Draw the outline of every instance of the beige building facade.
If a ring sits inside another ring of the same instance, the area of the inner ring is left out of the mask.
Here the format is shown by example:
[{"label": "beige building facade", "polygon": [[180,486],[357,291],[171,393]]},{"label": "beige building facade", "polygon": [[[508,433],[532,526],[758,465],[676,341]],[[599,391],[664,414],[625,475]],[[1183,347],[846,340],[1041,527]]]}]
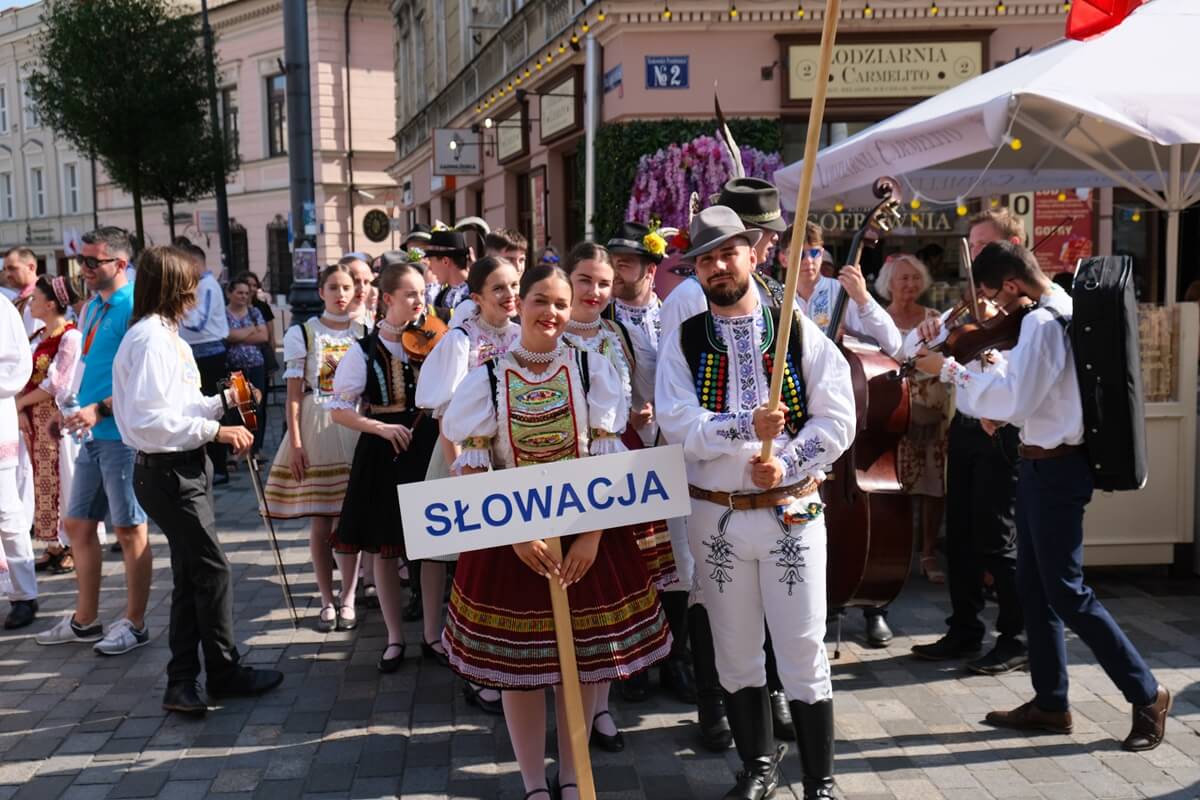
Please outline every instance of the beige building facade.
[{"label": "beige building facade", "polygon": [[[311,0],[308,4],[310,71],[318,263],[330,263],[344,253],[357,250],[376,254],[392,247],[392,233],[377,226],[370,229],[381,241],[368,239],[363,220],[393,215],[398,198],[395,183],[384,169],[394,160],[392,141],[395,93],[393,45],[394,18],[383,0]],[[290,206],[282,6],[279,0],[232,0],[210,4],[210,20],[217,37],[218,89],[223,129],[235,132],[240,165],[226,186],[234,234],[232,269],[243,266],[272,279],[272,291],[285,291],[290,275],[287,253],[287,220]],[[216,264],[219,241],[215,228],[215,201],[211,198],[179,205],[176,233],[193,239],[210,252],[210,264]],[[98,189],[101,222],[133,227],[132,197],[101,176]],[[148,244],[169,242],[165,204],[147,203],[143,212]]]}]

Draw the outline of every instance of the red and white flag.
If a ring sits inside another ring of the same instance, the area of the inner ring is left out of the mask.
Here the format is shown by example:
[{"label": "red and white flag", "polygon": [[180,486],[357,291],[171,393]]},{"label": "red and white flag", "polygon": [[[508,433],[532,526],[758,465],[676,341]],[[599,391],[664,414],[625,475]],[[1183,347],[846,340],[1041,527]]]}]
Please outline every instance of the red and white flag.
[{"label": "red and white flag", "polygon": [[1118,25],[1136,8],[1142,4],[1143,0],[1074,0],[1071,5],[1066,25],[1065,37],[1081,41],[1097,36]]},{"label": "red and white flag", "polygon": [[64,229],[64,237],[63,248],[65,255],[69,257],[76,256],[81,254],[81,235],[78,229],[72,227]]}]

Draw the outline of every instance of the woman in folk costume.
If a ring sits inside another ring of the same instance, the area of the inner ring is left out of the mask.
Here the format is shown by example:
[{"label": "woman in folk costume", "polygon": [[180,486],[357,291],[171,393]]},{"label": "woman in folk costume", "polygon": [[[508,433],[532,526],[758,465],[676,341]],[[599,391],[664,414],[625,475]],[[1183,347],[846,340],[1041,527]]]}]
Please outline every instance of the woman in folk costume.
[{"label": "woman in folk costume", "polygon": [[31,456],[35,493],[33,534],[35,539],[49,543],[42,557],[35,562],[36,567],[58,573],[69,572],[74,568],[60,510],[68,506],[70,486],[79,444],[72,436],[61,436],[49,427],[58,414],[57,401],[71,394],[81,353],[81,334],[66,316],[78,296],[65,278],[44,275],[38,278],[28,301],[31,317],[42,324],[30,341],[33,351],[33,372],[23,391],[17,399],[18,423]]},{"label": "woman in folk costume", "polygon": [[337,560],[341,581],[341,600],[335,605],[332,587],[333,556],[329,539],[342,508],[358,432],[333,423],[328,405],[334,398],[334,377],[338,363],[365,331],[362,325],[351,321],[347,309],[355,290],[349,268],[337,263],[322,270],[317,287],[325,306],[323,314],[289,328],[284,337],[285,378],[287,382],[287,429],[269,473],[265,494],[272,519],[311,518],[310,551],[322,605],[316,628],[322,632],[357,628],[355,601],[358,555],[338,554]]},{"label": "woman in folk costume", "polygon": [[[515,266],[505,258],[487,257],[474,263],[468,273],[467,284],[470,290],[471,312],[463,317],[456,316],[455,322],[427,359],[417,386],[417,406],[430,410],[435,418],[443,419],[452,398],[470,371],[492,358],[507,352],[520,339],[520,327],[510,320],[516,314],[519,286],[519,278]],[[445,663],[445,654],[441,642],[443,596],[447,569],[444,561],[428,560],[421,563],[420,572],[424,622],[423,653]],[[459,447],[443,435],[429,465],[427,479],[447,477],[452,473],[449,467],[459,456]],[[499,694],[492,689],[468,685],[465,693],[469,702],[491,713],[502,714]]]},{"label": "woman in folk costume", "polygon": [[[618,321],[601,318],[611,301],[615,275],[608,251],[601,245],[585,242],[576,246],[567,257],[565,270],[572,284],[573,294],[571,313],[563,339],[568,345],[611,362],[620,378],[626,407],[631,410],[621,440],[629,450],[643,447],[639,428],[651,425],[656,352],[641,330],[626,327]],[[660,592],[677,581],[670,540],[665,520],[608,530],[609,536],[631,535],[637,543],[654,584]],[[592,743],[610,752],[618,752],[624,748],[623,738],[608,709],[608,686],[598,686]],[[686,615],[686,595],[684,601],[679,611]],[[637,679],[647,677],[643,671]],[[683,644],[677,641],[676,650]]]},{"label": "woman in folk costume", "polygon": [[388,643],[377,664],[380,672],[395,672],[401,665],[405,650],[403,634],[403,590],[394,559],[406,557],[396,485],[424,481],[429,460],[438,440],[437,421],[415,405],[416,385],[424,356],[407,350],[402,338],[407,328],[425,323],[424,282],[418,269],[408,264],[386,266],[379,279],[379,292],[386,314],[368,336],[352,345],[339,364],[334,379],[334,399],[328,404],[334,421],[359,433],[341,515],[334,539],[335,552],[352,555],[361,552],[375,553],[375,582],[388,633]]},{"label": "woman in folk costume", "polygon": [[[562,682],[547,578],[565,586],[571,609],[585,720],[593,717],[598,685],[627,678],[667,656],[671,639],[656,592],[633,537],[592,532],[564,538],[564,557],[558,562],[541,540],[460,555],[443,640],[452,668],[467,680],[502,689],[506,722],[529,799],[549,800],[545,766],[545,694],[540,690]],[[506,354],[471,372],[457,390],[442,420],[443,434],[463,447],[455,466],[467,474],[623,451],[620,438],[628,413],[621,380],[609,360],[563,345],[561,339],[571,313],[572,285],[557,266],[542,265],[528,268],[521,279],[521,340]],[[566,800],[578,798],[565,716],[560,702],[558,710],[560,796]]]}]

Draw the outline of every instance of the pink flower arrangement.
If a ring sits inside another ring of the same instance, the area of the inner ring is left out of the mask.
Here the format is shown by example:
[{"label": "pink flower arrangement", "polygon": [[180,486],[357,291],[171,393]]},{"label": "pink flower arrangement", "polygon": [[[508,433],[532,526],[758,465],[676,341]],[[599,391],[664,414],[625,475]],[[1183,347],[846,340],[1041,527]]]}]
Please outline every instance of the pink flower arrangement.
[{"label": "pink flower arrangement", "polygon": [[[673,144],[639,160],[637,174],[626,213],[626,220],[646,222],[658,218],[663,226],[687,229],[689,202],[692,192],[698,192],[702,207],[708,207],[710,196],[719,193],[723,185],[732,175],[732,165],[725,149],[714,136],[702,135],[692,141],[679,145]],[[741,156],[746,176],[770,179],[774,172],[784,166],[779,153],[768,154],[756,149],[742,147]]]}]

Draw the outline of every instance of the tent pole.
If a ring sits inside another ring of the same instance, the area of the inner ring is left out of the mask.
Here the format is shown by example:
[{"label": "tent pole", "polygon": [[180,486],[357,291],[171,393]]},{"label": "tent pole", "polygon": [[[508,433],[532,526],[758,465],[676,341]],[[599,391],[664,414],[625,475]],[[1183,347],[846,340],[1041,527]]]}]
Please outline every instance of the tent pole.
[{"label": "tent pole", "polygon": [[1033,120],[1021,118],[1017,122],[1036,135],[1049,142],[1101,173],[1113,180],[1119,185],[1128,189],[1159,210],[1166,210],[1167,206],[1163,198],[1132,183],[1128,178],[1113,170],[1091,155],[1075,148],[1065,142],[1055,140],[1055,133],[1039,123]]},{"label": "tent pole", "polygon": [[1181,204],[1181,185],[1182,147],[1179,143],[1169,146],[1167,201],[1168,206],[1166,240],[1166,294],[1163,301],[1167,305],[1177,304],[1178,265],[1180,241],[1179,227]]}]

